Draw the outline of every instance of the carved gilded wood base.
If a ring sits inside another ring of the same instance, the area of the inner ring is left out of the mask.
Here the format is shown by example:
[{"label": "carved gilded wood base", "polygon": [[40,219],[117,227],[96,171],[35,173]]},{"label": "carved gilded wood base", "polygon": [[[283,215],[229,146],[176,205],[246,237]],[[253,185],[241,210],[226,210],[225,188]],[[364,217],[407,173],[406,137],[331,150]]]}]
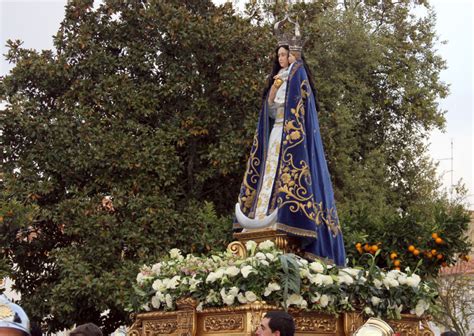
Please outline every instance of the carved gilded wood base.
[{"label": "carved gilded wood base", "polygon": [[[135,321],[128,331],[128,336],[156,336],[160,335],[179,336],[249,336],[254,335],[259,323],[266,312],[272,310],[278,310],[276,307],[262,303],[256,303],[234,307],[207,309],[197,313],[191,300],[187,300],[187,304],[180,303],[177,311],[171,312],[150,312],[135,315]],[[326,336],[351,336],[366,320],[358,313],[348,313],[336,316],[313,312],[289,311],[295,319],[297,336],[321,335]],[[391,320],[387,321],[399,336],[434,336],[425,321],[411,315],[404,315],[402,320]]]},{"label": "carved gilded wood base", "polygon": [[252,240],[258,243],[268,240],[273,241],[278,248],[286,253],[293,253],[302,255],[304,253],[300,250],[298,240],[293,237],[289,237],[286,233],[278,231],[274,229],[260,229],[247,232],[234,233],[233,236],[237,241],[229,244],[228,249],[237,254],[243,257],[247,256],[246,255],[245,244],[247,241]]}]

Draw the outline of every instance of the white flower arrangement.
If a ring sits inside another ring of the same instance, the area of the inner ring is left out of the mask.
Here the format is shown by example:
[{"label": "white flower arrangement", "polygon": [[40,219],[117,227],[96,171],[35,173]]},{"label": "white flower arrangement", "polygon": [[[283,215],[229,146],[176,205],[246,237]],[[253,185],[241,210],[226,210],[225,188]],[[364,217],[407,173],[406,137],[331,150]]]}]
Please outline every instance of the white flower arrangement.
[{"label": "white flower arrangement", "polygon": [[365,269],[335,267],[319,261],[310,262],[293,254],[285,254],[276,248],[273,242],[268,241],[258,244],[250,240],[246,245],[248,256],[243,259],[228,252],[200,257],[191,254],[183,256],[179,249],[170,250],[170,256],[151,266],[143,266],[137,276],[132,310],[136,311],[155,309],[171,310],[176,309],[176,300],[190,296],[196,300],[200,312],[207,307],[220,307],[244,304],[260,301],[286,308],[291,307],[308,310],[315,310],[327,313],[338,313],[358,310],[369,316],[376,316],[390,318],[400,318],[401,313],[415,313],[419,316],[428,313],[433,306],[436,293],[432,284],[423,280],[414,272],[383,271],[372,263]]}]

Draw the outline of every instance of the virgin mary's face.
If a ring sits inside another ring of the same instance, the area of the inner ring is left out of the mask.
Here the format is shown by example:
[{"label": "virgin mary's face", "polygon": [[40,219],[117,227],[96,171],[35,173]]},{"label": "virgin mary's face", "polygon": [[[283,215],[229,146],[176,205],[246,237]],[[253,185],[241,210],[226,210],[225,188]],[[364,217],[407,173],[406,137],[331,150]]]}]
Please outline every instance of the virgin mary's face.
[{"label": "virgin mary's face", "polygon": [[279,63],[282,68],[287,68],[289,65],[289,59],[288,61],[289,52],[284,47],[280,47],[278,50],[278,59]]}]

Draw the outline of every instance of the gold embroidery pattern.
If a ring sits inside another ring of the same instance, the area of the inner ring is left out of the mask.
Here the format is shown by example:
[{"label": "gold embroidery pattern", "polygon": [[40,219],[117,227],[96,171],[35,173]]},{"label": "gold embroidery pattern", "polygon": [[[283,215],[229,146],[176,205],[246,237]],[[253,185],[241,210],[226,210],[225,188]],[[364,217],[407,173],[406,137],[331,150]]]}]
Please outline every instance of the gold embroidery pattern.
[{"label": "gold embroidery pattern", "polygon": [[255,135],[253,141],[252,149],[247,163],[247,167],[243,182],[245,189],[244,194],[239,196],[239,203],[243,212],[248,213],[252,206],[256,195],[256,189],[249,185],[249,179],[252,184],[257,184],[260,175],[258,171],[261,161],[256,154],[259,147],[258,138],[258,129]]},{"label": "gold embroidery pattern", "polygon": [[323,202],[315,202],[313,193],[309,189],[311,188],[312,182],[309,165],[306,161],[295,162],[293,155],[289,150],[301,145],[304,146],[306,136],[304,123],[305,109],[304,104],[309,94],[309,84],[306,79],[300,84],[301,96],[296,107],[290,111],[294,118],[285,121],[284,125],[284,129],[286,136],[283,140],[284,149],[281,158],[279,177],[279,196],[277,200],[278,207],[288,205],[289,210],[294,213],[299,212],[303,213],[307,218],[319,225],[323,223],[327,225],[336,236],[339,231],[339,227],[337,224],[337,217],[335,208],[323,209]]},{"label": "gold embroidery pattern", "polygon": [[289,205],[289,210],[295,213],[299,211],[303,212],[311,221],[316,221],[317,216],[312,193],[309,192],[305,186],[311,186],[312,183],[308,163],[302,160],[298,163],[294,161],[293,154],[289,150],[303,143],[305,139],[305,132],[303,120],[305,114],[304,101],[308,94],[306,88],[308,81],[303,81],[300,86],[302,96],[295,109],[291,109],[291,114],[294,115],[294,120],[286,120],[284,123],[284,129],[286,136],[283,140],[284,150],[282,154],[280,173],[280,184],[279,191],[280,195],[277,200],[278,206]]},{"label": "gold embroidery pattern", "polygon": [[0,307],[0,319],[5,319],[5,320],[14,316],[14,313],[12,309],[7,305],[2,304]]}]

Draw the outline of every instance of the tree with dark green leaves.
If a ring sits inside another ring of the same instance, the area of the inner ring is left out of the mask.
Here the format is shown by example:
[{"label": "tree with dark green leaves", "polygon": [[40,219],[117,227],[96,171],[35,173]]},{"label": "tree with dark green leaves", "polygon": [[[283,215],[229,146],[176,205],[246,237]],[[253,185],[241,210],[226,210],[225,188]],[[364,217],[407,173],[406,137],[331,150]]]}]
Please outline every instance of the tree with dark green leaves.
[{"label": "tree with dark green leaves", "polygon": [[[0,99],[6,103],[1,112],[3,155],[0,221],[1,271],[13,279],[22,296],[22,304],[33,320],[44,321],[51,332],[85,322],[98,323],[107,332],[128,321],[127,302],[139,266],[156,260],[174,246],[186,252],[203,253],[224,248],[231,239],[231,218],[243,175],[276,42],[271,33],[271,20],[282,13],[281,5],[253,3],[242,16],[236,13],[230,4],[215,6],[211,1],[107,0],[94,9],[92,0],[74,0],[66,6],[65,17],[54,39],[54,50],[37,51],[23,48],[20,41],[8,41],[7,60],[15,64],[11,72],[0,80]],[[435,50],[434,14],[419,18],[411,16],[412,1],[347,1],[343,3],[325,0],[292,6],[308,40],[304,50],[316,82],[321,128],[351,263],[359,262],[355,243],[378,244],[380,265],[393,268],[389,254],[425,238],[424,251],[431,247],[430,233],[441,235],[444,259],[398,257],[404,265],[418,265],[426,274],[434,274],[443,262],[453,262],[456,255],[468,251],[467,243],[460,237],[467,224],[463,207],[450,205],[439,192],[433,163],[429,160],[424,141],[432,129],[444,127],[445,119],[436,102],[447,95],[447,88],[438,77],[445,65]]]}]

